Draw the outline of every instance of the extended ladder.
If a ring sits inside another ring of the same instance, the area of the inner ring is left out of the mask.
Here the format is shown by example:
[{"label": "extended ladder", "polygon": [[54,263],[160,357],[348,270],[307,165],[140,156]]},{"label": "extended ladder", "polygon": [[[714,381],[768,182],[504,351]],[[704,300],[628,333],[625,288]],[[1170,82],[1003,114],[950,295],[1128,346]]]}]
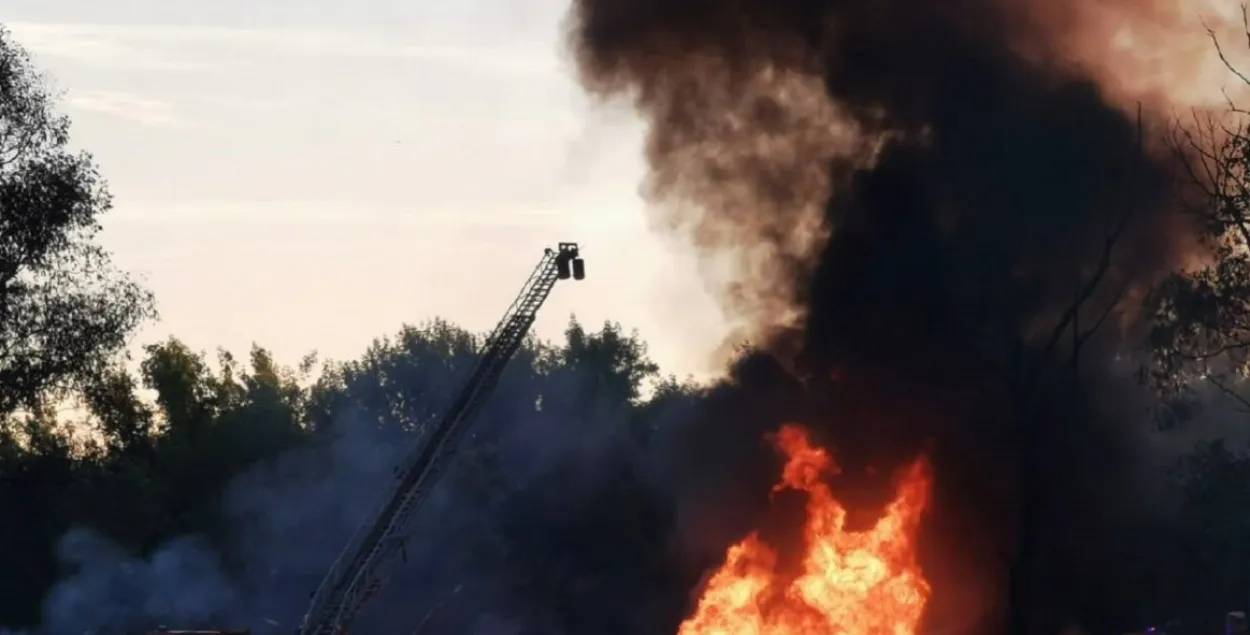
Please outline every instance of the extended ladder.
[{"label": "extended ladder", "polygon": [[372,523],[364,525],[349,542],[315,593],[300,630],[300,635],[342,635],[365,601],[377,592],[386,580],[379,570],[401,550],[400,532],[446,469],[462,434],[492,393],[504,368],[521,345],[537,314],[558,279],[584,279],[584,266],[576,243],[560,243],[557,250],[548,248],[516,298],[485,343],[477,363],[444,417],[422,442],[420,447],[399,469],[398,484]]}]

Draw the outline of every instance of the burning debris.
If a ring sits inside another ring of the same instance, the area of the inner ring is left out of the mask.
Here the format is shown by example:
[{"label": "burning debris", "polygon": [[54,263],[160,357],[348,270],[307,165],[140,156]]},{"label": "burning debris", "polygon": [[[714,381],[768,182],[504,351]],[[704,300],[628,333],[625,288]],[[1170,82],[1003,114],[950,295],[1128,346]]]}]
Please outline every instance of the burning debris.
[{"label": "burning debris", "polygon": [[916,540],[921,517],[928,502],[930,484],[924,460],[918,460],[902,473],[898,494],[871,528],[854,532],[847,528],[848,511],[836,500],[824,479],[838,469],[827,451],[810,445],[805,429],[791,425],[783,427],[777,436],[777,445],[787,458],[781,483],[774,488],[775,493],[787,490],[806,492],[807,498],[799,569],[790,576],[780,569],[777,552],[754,533],[728,550],[725,563],[709,580],[693,615],[682,624],[678,635],[806,635],[812,633],[837,632],[847,635],[916,634],[931,590],[916,560]]}]

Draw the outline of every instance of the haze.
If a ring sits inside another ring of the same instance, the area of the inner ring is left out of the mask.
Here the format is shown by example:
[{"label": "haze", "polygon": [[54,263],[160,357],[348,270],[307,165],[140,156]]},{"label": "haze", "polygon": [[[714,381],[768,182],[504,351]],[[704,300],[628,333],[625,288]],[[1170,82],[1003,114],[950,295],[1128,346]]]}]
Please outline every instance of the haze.
[{"label": "haze", "polygon": [[564,0],[357,0],[220,0],[210,3],[186,0],[6,0],[0,19],[65,93],[61,108],[74,120],[74,143],[95,154],[115,196],[115,210],[105,217],[102,240],[120,266],[142,277],[158,299],[162,319],[140,333],[139,344],[176,334],[196,349],[245,351],[254,339],[289,364],[313,348],[333,359],[355,358],[372,339],[438,314],[477,331],[491,328],[547,245],[563,240],[581,241],[590,274],[585,284],[558,288],[535,327],[542,337],[558,337],[571,313],[592,327],[608,318],[639,329],[666,372],[700,374],[725,332],[719,313],[697,277],[693,258],[649,230],[636,189],[643,175],[640,125],[623,107],[610,112],[587,104],[575,85],[559,39]]}]

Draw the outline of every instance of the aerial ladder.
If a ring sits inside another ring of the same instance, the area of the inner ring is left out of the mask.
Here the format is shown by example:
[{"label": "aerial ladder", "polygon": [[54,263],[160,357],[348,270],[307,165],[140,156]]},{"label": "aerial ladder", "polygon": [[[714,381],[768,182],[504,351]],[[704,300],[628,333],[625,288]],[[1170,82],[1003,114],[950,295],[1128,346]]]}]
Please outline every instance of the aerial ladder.
[{"label": "aerial ladder", "polygon": [[556,249],[547,248],[519,294],[483,345],[479,358],[449,409],[435,427],[425,435],[417,449],[397,469],[397,484],[384,500],[380,512],[356,532],[312,596],[312,601],[298,631],[299,635],[343,635],[363,604],[379,590],[388,578],[385,569],[402,551],[403,529],[450,464],[458,442],[493,391],[505,367],[521,345],[540,309],[558,280],[585,278],[585,268],[576,243],[559,243]]}]

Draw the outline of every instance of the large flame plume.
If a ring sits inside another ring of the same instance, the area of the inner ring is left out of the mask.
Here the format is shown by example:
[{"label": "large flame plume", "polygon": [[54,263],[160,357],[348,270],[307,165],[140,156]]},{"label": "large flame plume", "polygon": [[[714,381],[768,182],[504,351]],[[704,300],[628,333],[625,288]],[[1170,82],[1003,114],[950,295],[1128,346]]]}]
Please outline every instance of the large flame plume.
[{"label": "large flame plume", "polygon": [[915,635],[931,591],[916,558],[916,537],[929,500],[931,479],[927,461],[921,458],[902,471],[896,496],[873,526],[863,531],[848,530],[848,510],[835,498],[825,478],[838,472],[829,451],[812,445],[804,428],[787,424],[777,434],[777,447],[788,458],[775,493],[786,489],[804,492],[808,498],[803,534],[805,550],[799,575],[789,577],[779,571],[777,553],[755,533],[729,549],[725,563],[710,579],[694,614],[682,624],[678,635]]}]

